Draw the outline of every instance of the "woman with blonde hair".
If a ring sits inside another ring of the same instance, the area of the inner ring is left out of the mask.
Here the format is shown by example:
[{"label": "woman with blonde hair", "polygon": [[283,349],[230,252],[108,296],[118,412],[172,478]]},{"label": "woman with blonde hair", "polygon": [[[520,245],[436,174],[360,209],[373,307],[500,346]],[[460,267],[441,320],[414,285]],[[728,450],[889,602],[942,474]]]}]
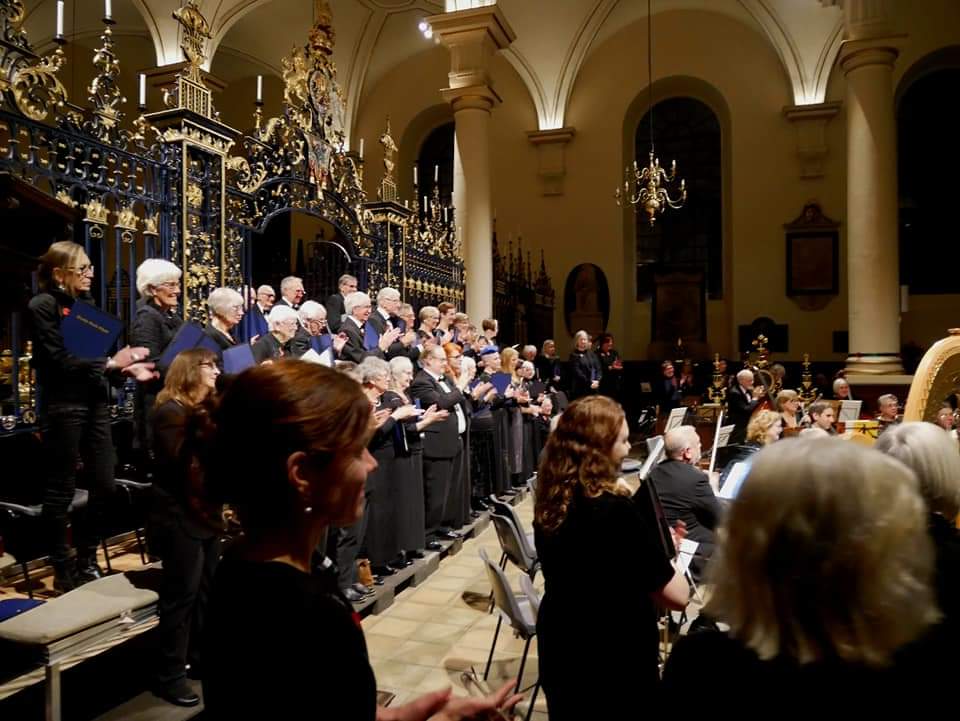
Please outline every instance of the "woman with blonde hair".
[{"label": "woman with blonde hair", "polygon": [[783,428],[800,428],[800,400],[797,392],[790,389],[781,389],[776,397],[776,410],[780,414]]},{"label": "woman with blonde hair", "polygon": [[781,414],[774,411],[765,410],[757,413],[753,416],[747,426],[746,439],[748,444],[755,444],[759,447],[768,445],[779,439],[782,432],[783,425]]},{"label": "woman with blonde hair", "polygon": [[[761,450],[729,511],[709,572],[715,586],[707,611],[730,628],[728,635],[715,630],[689,636],[676,644],[663,673],[666,693],[689,691],[690,678],[696,677],[697,692],[717,704],[747,717],[764,708],[769,713],[771,699],[790,702],[789,716],[823,711],[825,699],[856,699],[858,708],[916,694],[910,687],[914,666],[896,661],[899,652],[922,635],[939,616],[930,584],[934,554],[926,529],[926,510],[913,473],[900,462],[870,449],[838,440],[789,440]],[[759,694],[729,694],[729,689],[748,680]]]},{"label": "woman with blonde hair", "polygon": [[[535,540],[546,584],[537,625],[541,682],[549,704],[551,721],[594,718],[620,718],[642,698],[646,700],[656,689],[658,677],[657,605],[676,610],[684,609],[689,592],[685,579],[673,569],[664,550],[655,539],[655,528],[639,511],[628,492],[617,485],[621,462],[629,450],[629,433],[623,410],[615,401],[600,395],[575,400],[564,412],[547,441],[540,464],[535,505]],[[616,578],[618,596],[629,600],[629,611],[618,616],[615,626],[610,623],[610,596],[601,590],[609,585]],[[608,659],[630,653],[631,663],[604,663]]]}]

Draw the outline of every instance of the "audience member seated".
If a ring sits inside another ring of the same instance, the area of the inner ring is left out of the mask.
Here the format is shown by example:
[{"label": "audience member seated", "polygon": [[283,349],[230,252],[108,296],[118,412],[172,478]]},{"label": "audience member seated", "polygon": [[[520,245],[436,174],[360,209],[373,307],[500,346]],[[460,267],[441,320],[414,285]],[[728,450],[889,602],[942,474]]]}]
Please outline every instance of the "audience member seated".
[{"label": "audience member seated", "polygon": [[701,442],[694,426],[681,426],[667,432],[664,436],[666,459],[657,465],[649,475],[648,481],[653,483],[661,502],[666,519],[672,527],[679,521],[686,526],[686,537],[699,544],[696,556],[691,564],[691,573],[699,579],[705,564],[713,552],[715,541],[715,532],[721,518],[721,506],[710,483],[707,473],[695,467],[701,456]]},{"label": "audience member seated", "polygon": [[808,424],[812,427],[819,428],[831,435],[836,435],[837,431],[834,427],[835,417],[835,412],[832,404],[827,401],[816,401],[809,406],[807,410],[808,418]]},{"label": "audience member seated", "polygon": [[281,304],[275,307],[268,320],[270,331],[259,338],[252,346],[252,351],[255,361],[259,363],[270,360],[277,360],[288,354],[290,350],[290,342],[294,337],[299,327],[298,311],[287,305]]},{"label": "audience member seated", "polygon": [[[617,484],[621,462],[630,449],[628,428],[621,406],[605,396],[592,396],[573,402],[560,418],[545,447],[539,471],[535,508],[535,542],[546,583],[537,625],[540,678],[553,721],[623,718],[625,711],[647,702],[658,687],[658,652],[657,606],[679,610],[685,608],[690,590],[684,578],[674,570],[655,535],[654,520],[642,516],[626,491]],[[627,610],[612,621],[611,607],[622,603]],[[616,583],[615,599],[611,598],[610,583]]]},{"label": "audience member seated", "polygon": [[[311,556],[328,526],[350,526],[362,514],[365,479],[376,463],[366,447],[373,432],[371,405],[359,386],[347,376],[317,364],[282,362],[250,369],[236,378],[211,416],[202,451],[210,488],[235,509],[245,534],[224,556],[216,573],[204,637],[205,670],[203,684],[206,717],[215,721],[245,719],[295,719],[309,712],[324,719],[376,721],[422,721],[481,717],[496,709],[509,710],[520,698],[510,695],[511,683],[489,697],[469,699],[452,698],[449,690],[429,694],[401,707],[377,709],[375,678],[368,659],[363,633],[351,606],[338,591],[335,579],[326,574],[311,575]],[[236,448],[258,447],[257,454],[237,454]],[[250,408],[257,408],[259,423],[250,423]]]},{"label": "audience member seated", "polygon": [[728,514],[719,546],[708,573],[715,585],[706,611],[729,628],[729,633],[713,630],[690,635],[674,644],[663,674],[664,697],[683,698],[695,690],[698,697],[710,699],[711,712],[745,718],[765,717],[780,707],[788,717],[830,716],[851,709],[858,718],[887,708],[888,704],[924,694],[908,664],[896,662],[897,653],[924,633],[938,618],[931,580],[934,556],[927,530],[927,514],[913,473],[900,463],[871,449],[834,440],[792,439],[761,450]]},{"label": "audience member seated", "polygon": [[928,513],[928,529],[934,545],[936,563],[934,581],[938,604],[944,617],[941,624],[931,632],[936,654],[944,660],[944,666],[952,668],[952,659],[960,639],[960,536],[956,524],[960,509],[960,458],[956,442],[949,434],[932,424],[921,422],[910,422],[891,427],[878,438],[874,448],[895,458],[911,469],[918,477],[920,494],[926,502]]},{"label": "audience member seated", "polygon": [[222,531],[222,509],[205,501],[200,492],[201,486],[189,464],[184,463],[183,446],[188,434],[188,419],[191,413],[202,413],[205,400],[214,393],[219,370],[215,353],[202,347],[179,353],[168,370],[164,387],[157,397],[153,421],[156,444],[156,464],[147,529],[149,549],[162,561],[163,569],[158,608],[159,618],[156,666],[154,670],[154,694],[179,706],[196,706],[200,700],[186,682],[186,663],[190,664],[191,677],[198,678],[201,670],[200,641],[207,598],[220,552],[219,537]]}]

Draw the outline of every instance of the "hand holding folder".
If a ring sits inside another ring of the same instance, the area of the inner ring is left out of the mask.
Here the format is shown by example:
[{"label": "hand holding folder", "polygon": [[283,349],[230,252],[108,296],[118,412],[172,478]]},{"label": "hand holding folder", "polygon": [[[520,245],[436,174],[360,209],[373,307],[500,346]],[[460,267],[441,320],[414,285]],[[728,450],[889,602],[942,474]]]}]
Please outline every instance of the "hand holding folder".
[{"label": "hand holding folder", "polygon": [[68,314],[61,323],[61,332],[66,350],[77,358],[90,359],[103,358],[108,356],[123,328],[122,320],[103,311],[91,304],[81,301],[75,301]]}]

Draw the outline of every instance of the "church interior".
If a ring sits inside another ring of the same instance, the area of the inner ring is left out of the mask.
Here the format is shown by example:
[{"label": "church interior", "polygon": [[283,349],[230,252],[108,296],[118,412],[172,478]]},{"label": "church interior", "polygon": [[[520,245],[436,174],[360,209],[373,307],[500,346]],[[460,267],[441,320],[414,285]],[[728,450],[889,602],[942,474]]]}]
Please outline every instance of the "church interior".
[{"label": "church interior", "polygon": [[[783,693],[886,687],[874,700],[896,698],[958,639],[960,556],[960,338],[957,228],[952,213],[960,154],[960,2],[950,0],[0,0],[0,584],[0,718],[80,721],[218,719],[247,712],[295,717],[303,701],[321,717],[394,720],[627,718],[644,692],[657,699],[682,691],[681,675],[730,666],[705,688],[722,696],[726,673],[761,673]],[[891,574],[846,585],[829,568],[857,579],[868,560]],[[636,622],[597,621],[621,616],[610,596],[636,601]],[[595,662],[635,653],[635,677]],[[830,544],[857,548],[857,559],[819,554]],[[901,608],[895,580],[915,591],[914,606]],[[856,474],[882,479],[870,494]]]}]

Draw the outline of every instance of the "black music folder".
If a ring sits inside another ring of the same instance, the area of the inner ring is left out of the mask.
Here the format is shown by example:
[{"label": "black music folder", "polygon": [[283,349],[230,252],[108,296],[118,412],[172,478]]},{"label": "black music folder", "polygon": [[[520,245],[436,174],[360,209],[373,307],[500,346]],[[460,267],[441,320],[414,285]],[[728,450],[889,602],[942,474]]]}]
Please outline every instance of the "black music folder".
[{"label": "black music folder", "polygon": [[76,301],[61,324],[61,331],[66,349],[74,356],[87,359],[104,358],[108,356],[123,328],[122,320],[101,310],[94,305],[81,301]]}]

